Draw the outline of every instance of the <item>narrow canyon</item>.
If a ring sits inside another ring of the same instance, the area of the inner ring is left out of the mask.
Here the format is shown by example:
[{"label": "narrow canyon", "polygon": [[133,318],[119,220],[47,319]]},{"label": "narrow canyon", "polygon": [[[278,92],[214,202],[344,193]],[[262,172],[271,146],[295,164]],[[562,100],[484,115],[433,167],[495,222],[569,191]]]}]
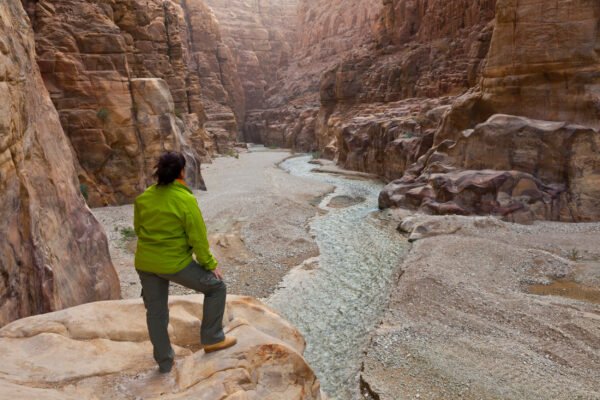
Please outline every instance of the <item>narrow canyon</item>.
[{"label": "narrow canyon", "polygon": [[[401,399],[600,399],[600,38],[600,2],[585,0],[7,0],[0,2],[0,310],[0,398],[80,399],[147,398],[396,400]],[[132,228],[133,200],[153,183],[156,161],[163,151],[180,151],[186,159],[185,182],[194,192],[206,220],[211,248],[225,275],[229,293],[225,327],[240,343],[225,354],[205,355],[196,336],[202,317],[203,298],[180,286],[171,286],[171,329],[176,355],[175,371],[166,376],[155,374],[140,296],[141,287],[133,263],[136,241]]]}]

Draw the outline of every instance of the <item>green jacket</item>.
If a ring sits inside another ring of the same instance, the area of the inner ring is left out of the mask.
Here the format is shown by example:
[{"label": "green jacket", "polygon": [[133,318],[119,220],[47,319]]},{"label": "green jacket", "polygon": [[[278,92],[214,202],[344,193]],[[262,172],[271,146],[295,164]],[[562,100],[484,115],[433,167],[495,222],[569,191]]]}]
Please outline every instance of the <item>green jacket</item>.
[{"label": "green jacket", "polygon": [[190,189],[179,181],[175,181],[168,185],[152,185],[142,194],[136,198],[134,205],[134,228],[138,239],[135,260],[135,268],[146,272],[164,274],[173,274],[181,270],[193,261],[192,253],[196,255],[196,259],[207,270],[212,270],[217,267],[217,263],[210,251],[205,224],[196,199]]}]

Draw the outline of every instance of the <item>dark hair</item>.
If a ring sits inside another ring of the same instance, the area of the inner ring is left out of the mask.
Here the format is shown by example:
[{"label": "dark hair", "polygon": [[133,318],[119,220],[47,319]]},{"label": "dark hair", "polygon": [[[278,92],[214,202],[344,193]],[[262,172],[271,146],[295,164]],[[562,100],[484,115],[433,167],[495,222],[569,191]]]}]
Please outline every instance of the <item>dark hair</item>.
[{"label": "dark hair", "polygon": [[168,185],[178,178],[186,163],[184,156],[178,152],[165,152],[160,157],[158,162],[155,167],[156,171],[154,175],[158,181],[158,185]]}]

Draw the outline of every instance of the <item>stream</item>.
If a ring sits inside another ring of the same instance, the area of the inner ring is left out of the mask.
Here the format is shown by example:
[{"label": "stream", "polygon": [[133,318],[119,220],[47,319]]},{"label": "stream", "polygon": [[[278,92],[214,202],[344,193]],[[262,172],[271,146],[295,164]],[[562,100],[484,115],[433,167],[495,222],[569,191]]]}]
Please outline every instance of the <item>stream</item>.
[{"label": "stream", "polygon": [[313,218],[310,223],[310,232],[314,236],[320,251],[318,266],[314,269],[308,266],[298,268],[288,274],[277,291],[266,302],[293,323],[305,337],[307,346],[304,356],[316,372],[324,392],[334,400],[349,400],[359,398],[359,375],[362,355],[370,340],[372,331],[380,320],[392,287],[398,276],[402,258],[407,247],[406,243],[390,224],[385,222],[383,213],[378,210],[377,199],[383,184],[367,180],[352,179],[337,175],[311,172],[317,166],[309,163],[311,155],[287,159],[279,166],[291,174],[326,182],[336,187],[335,191],[321,199],[319,208],[327,212]]}]

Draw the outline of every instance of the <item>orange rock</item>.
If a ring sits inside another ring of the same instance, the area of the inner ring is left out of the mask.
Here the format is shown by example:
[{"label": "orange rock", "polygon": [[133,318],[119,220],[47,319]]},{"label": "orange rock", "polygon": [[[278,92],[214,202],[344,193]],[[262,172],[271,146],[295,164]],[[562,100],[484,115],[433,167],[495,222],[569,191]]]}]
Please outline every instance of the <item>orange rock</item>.
[{"label": "orange rock", "polygon": [[[58,115],[45,88],[35,61],[34,36],[20,2],[16,0],[0,2],[0,152],[0,289],[0,325],[21,317],[62,309],[86,302],[120,298],[119,280],[109,258],[107,239],[101,227],[87,207],[81,194],[74,167],[75,163],[68,141],[61,127]],[[102,143],[92,145],[102,153]]]},{"label": "orange rock", "polygon": [[148,399],[189,397],[210,400],[218,398],[264,400],[322,400],[320,386],[315,374],[302,356],[305,346],[303,337],[294,327],[276,313],[258,301],[247,297],[228,296],[223,326],[227,334],[237,338],[237,344],[225,350],[208,354],[201,350],[199,333],[202,316],[202,295],[171,297],[169,333],[176,353],[174,369],[168,374],[160,374],[152,356],[152,348],[148,336],[142,299],[92,303],[58,312],[16,321],[0,330],[0,350],[3,355],[0,383],[0,397],[9,397],[21,394],[26,397],[34,396],[39,399],[73,398],[86,399],[142,398]]}]

